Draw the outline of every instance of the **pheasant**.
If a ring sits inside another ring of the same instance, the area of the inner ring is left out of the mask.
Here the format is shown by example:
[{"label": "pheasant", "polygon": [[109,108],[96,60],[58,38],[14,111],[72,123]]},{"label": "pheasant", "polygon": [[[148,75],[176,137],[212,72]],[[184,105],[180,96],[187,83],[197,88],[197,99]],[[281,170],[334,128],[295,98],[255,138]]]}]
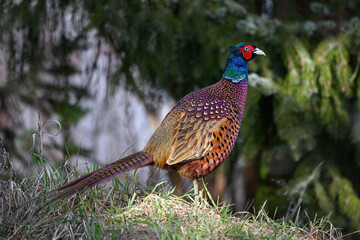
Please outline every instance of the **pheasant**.
[{"label": "pheasant", "polygon": [[258,55],[265,55],[265,53],[253,44],[247,43],[241,43],[230,47],[229,54],[222,77],[217,83],[190,93],[181,99],[172,109],[163,120],[148,142],[144,149],[101,168],[47,193],[58,193],[53,198],[41,207],[37,212],[53,202],[80,191],[91,187],[109,179],[119,174],[149,165],[161,168],[174,170],[183,177],[193,179],[195,195],[198,195],[198,179],[204,177],[213,171],[228,157],[235,143],[240,127],[247,93],[248,79],[247,63]]}]

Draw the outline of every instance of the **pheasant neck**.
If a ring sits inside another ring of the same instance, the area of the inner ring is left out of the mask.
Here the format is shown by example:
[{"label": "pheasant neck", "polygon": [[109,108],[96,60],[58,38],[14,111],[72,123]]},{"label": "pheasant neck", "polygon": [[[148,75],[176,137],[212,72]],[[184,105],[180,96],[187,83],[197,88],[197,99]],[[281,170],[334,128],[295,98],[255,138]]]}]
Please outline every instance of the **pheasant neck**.
[{"label": "pheasant neck", "polygon": [[235,83],[237,83],[241,81],[248,81],[248,77],[247,62],[243,60],[240,58],[234,58],[234,56],[230,56],[227,60],[225,67],[224,66],[223,78],[231,81]]},{"label": "pheasant neck", "polygon": [[241,81],[247,81],[248,79],[248,73],[247,68],[241,69],[241,70],[230,68],[229,68],[224,71],[223,78],[231,81],[235,83],[239,83]]}]

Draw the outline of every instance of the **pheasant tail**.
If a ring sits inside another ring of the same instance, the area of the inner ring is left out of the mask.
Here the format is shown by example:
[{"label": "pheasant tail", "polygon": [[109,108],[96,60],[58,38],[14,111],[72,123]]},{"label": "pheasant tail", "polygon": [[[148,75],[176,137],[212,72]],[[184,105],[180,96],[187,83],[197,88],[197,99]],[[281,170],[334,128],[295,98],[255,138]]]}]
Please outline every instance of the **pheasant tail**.
[{"label": "pheasant tail", "polygon": [[37,209],[36,213],[40,211],[54,202],[58,200],[66,197],[82,190],[90,188],[100,183],[108,180],[114,177],[119,174],[127,172],[147,165],[153,162],[152,156],[143,151],[135,153],[103,167],[82,177],[49,192],[46,194],[57,193],[58,194],[38,209]]}]

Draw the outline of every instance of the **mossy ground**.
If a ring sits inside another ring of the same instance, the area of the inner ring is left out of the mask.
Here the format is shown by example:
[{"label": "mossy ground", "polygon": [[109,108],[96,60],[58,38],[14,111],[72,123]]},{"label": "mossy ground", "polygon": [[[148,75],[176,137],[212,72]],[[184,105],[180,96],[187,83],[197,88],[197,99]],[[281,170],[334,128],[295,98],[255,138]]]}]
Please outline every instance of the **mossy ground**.
[{"label": "mossy ground", "polygon": [[[336,239],[341,237],[341,232],[334,228],[328,217],[310,221],[305,226],[301,226],[296,222],[290,222],[283,219],[274,220],[269,217],[264,209],[260,209],[256,215],[248,212],[231,213],[229,205],[217,203],[209,197],[205,189],[199,198],[194,201],[191,192],[182,196],[175,196],[172,189],[167,188],[163,183],[144,189],[138,187],[134,181],[123,184],[118,180],[114,180],[112,184],[98,186],[87,191],[77,194],[55,203],[35,215],[34,214],[38,206],[50,198],[44,195],[36,201],[25,204],[30,200],[41,195],[46,191],[63,184],[62,174],[48,174],[48,171],[44,171],[35,179],[23,178],[15,172],[7,171],[7,174],[1,174],[0,207],[2,213],[0,221],[0,237],[10,239],[76,239],[80,238],[91,239]],[[78,175],[73,170],[67,176]],[[6,169],[2,167],[3,173]]]}]

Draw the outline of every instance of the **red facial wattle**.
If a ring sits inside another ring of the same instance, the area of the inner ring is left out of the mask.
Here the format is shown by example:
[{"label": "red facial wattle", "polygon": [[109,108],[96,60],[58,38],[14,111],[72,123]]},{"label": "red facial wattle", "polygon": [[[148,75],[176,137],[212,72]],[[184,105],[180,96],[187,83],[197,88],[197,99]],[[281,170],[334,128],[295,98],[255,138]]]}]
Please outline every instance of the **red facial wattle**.
[{"label": "red facial wattle", "polygon": [[243,56],[246,60],[250,60],[252,58],[252,54],[255,50],[253,46],[249,45],[246,45],[238,49],[241,50]]}]

